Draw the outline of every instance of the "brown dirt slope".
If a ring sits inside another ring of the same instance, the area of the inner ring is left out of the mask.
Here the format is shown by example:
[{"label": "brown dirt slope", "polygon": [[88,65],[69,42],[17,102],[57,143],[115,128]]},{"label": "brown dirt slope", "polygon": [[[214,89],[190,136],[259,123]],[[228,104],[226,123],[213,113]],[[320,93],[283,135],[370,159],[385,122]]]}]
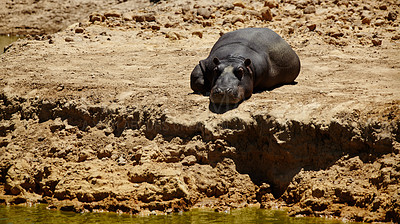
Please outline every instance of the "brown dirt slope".
[{"label": "brown dirt slope", "polygon": [[[200,1],[195,4],[177,0],[165,1],[139,9],[118,9],[88,12],[84,19],[60,32],[16,42],[0,57],[0,107],[0,201],[13,204],[19,203],[46,202],[52,207],[64,210],[85,211],[107,210],[134,213],[150,211],[169,212],[204,206],[226,209],[258,204],[264,207],[288,207],[291,215],[331,216],[360,221],[400,222],[400,166],[400,68],[399,17],[399,4],[393,1],[381,3],[373,1]],[[270,27],[285,38],[297,52],[302,62],[302,69],[295,85],[289,85],[255,94],[236,108],[222,113],[212,113],[207,96],[193,94],[189,86],[189,74],[200,59],[205,58],[219,35],[241,27]]]}]

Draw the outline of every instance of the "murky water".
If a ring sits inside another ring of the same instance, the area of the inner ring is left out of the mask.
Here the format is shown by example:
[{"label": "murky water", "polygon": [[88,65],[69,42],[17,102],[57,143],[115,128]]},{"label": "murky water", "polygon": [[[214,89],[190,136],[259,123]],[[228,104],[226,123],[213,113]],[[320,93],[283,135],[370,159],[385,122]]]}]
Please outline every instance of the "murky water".
[{"label": "murky water", "polygon": [[11,44],[13,42],[19,39],[21,37],[14,36],[0,35],[0,54],[4,52],[4,48]]},{"label": "murky water", "polygon": [[288,217],[284,211],[266,210],[254,208],[249,208],[234,210],[228,213],[218,213],[213,211],[203,210],[194,210],[189,212],[185,212],[177,214],[152,216],[140,216],[120,215],[112,213],[90,213],[78,214],[78,213],[47,210],[45,205],[38,205],[30,207],[20,206],[8,206],[0,205],[0,223],[14,224],[23,223],[37,223],[41,224],[52,223],[83,223],[87,224],[96,223],[100,223],[105,224],[112,223],[165,224],[173,223],[186,224],[203,224],[218,223],[241,224],[260,223],[283,224],[312,224],[316,223],[323,224],[337,224],[344,223],[337,220],[326,219],[322,218],[298,218]]}]

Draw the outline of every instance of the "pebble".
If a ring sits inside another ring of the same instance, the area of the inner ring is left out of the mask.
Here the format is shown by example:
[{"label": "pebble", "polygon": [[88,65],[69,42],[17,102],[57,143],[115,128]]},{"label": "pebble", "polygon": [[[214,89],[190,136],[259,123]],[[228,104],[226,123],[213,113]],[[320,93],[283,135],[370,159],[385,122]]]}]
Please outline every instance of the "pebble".
[{"label": "pebble", "polygon": [[310,31],[314,31],[316,28],[316,24],[314,23],[312,24],[308,24],[307,27]]},{"label": "pebble", "polygon": [[261,17],[262,19],[267,21],[271,21],[273,17],[272,18],[272,14],[271,11],[269,7],[266,7],[264,8],[260,11],[261,15]]},{"label": "pebble", "polygon": [[385,5],[380,5],[379,8],[381,10],[387,10],[387,6]]},{"label": "pebble", "polygon": [[193,155],[190,155],[186,157],[182,160],[182,165],[189,166],[193,165],[197,162],[197,158]]},{"label": "pebble", "polygon": [[237,7],[246,8],[246,7],[242,1],[236,1],[232,4]]},{"label": "pebble", "polygon": [[394,12],[389,12],[387,18],[387,20],[391,21],[395,21],[397,18],[397,14]]},{"label": "pebble", "polygon": [[192,32],[193,37],[194,36],[198,36],[200,38],[204,37],[203,36],[203,32],[201,31],[196,31]]},{"label": "pebble", "polygon": [[380,39],[372,39],[372,42],[374,46],[378,46],[382,45],[382,40]]},{"label": "pebble", "polygon": [[368,17],[364,17],[362,20],[362,24],[368,24],[368,26],[371,22],[371,18],[367,16]]},{"label": "pebble", "polygon": [[71,37],[66,37],[65,40],[67,42],[72,42],[75,40]]},{"label": "pebble", "polygon": [[390,39],[395,40],[400,40],[400,34],[397,34],[391,37],[393,38]]},{"label": "pebble", "polygon": [[197,15],[199,15],[203,17],[204,19],[208,19],[210,18],[212,13],[210,9],[208,8],[201,7],[203,8],[198,8],[197,11]]},{"label": "pebble", "polygon": [[316,12],[315,6],[311,5],[308,6],[303,10],[304,14],[311,14]]},{"label": "pebble", "polygon": [[85,30],[81,27],[78,27],[75,29],[75,33],[83,33],[84,31]]},{"label": "pebble", "polygon": [[93,22],[97,21],[102,22],[104,22],[106,18],[105,16],[98,13],[96,13],[89,16],[89,21],[93,23]]},{"label": "pebble", "polygon": [[377,19],[379,20],[376,20],[374,24],[377,26],[382,26],[385,22],[385,21],[381,19]]},{"label": "pebble", "polygon": [[278,1],[274,0],[268,0],[264,2],[264,6],[266,7],[273,8],[278,8],[279,6]]},{"label": "pebble", "polygon": [[122,16],[123,20],[125,21],[129,21],[133,20],[133,14],[131,13],[124,13]]},{"label": "pebble", "polygon": [[152,22],[156,21],[155,15],[150,13],[145,14],[133,15],[133,19],[137,22],[142,22],[146,21],[148,22]]},{"label": "pebble", "polygon": [[121,17],[121,13],[120,13],[116,11],[109,11],[105,13],[104,16],[108,18],[109,17],[119,17],[117,18]]}]

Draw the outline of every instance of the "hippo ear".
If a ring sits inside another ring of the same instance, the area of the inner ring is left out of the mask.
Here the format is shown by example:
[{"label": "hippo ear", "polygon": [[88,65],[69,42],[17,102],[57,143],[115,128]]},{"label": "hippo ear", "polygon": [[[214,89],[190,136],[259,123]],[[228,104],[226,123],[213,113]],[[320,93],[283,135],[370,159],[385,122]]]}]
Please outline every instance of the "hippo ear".
[{"label": "hippo ear", "polygon": [[213,59],[213,63],[216,65],[219,65],[220,64],[220,60],[216,57]]},{"label": "hippo ear", "polygon": [[250,66],[251,62],[251,60],[249,59],[245,59],[244,63],[246,67],[249,66]]}]

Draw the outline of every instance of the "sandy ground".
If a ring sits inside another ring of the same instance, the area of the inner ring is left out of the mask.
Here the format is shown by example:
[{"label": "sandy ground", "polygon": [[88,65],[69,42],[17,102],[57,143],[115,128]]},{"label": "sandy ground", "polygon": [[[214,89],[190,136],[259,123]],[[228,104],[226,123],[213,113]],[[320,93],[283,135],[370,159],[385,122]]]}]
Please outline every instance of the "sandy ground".
[{"label": "sandy ground", "polygon": [[[222,210],[256,204],[265,207],[286,207],[291,215],[333,216],[349,220],[396,222],[400,221],[400,154],[400,64],[399,2],[393,1],[381,2],[369,1],[211,1],[188,2],[177,0],[156,3],[104,1],[94,5],[89,2],[72,1],[67,10],[65,4],[49,1],[2,3],[7,5],[0,13],[2,33],[31,33],[32,37],[13,43],[0,58],[1,114],[0,135],[1,201],[6,203],[47,202],[53,208],[78,211],[108,210],[134,213],[150,211],[169,212],[205,206]],[[282,36],[300,56],[302,68],[296,85],[289,85],[255,94],[236,108],[222,113],[214,113],[206,96],[193,94],[189,85],[189,74],[199,60],[204,59],[219,36],[223,33],[245,27],[269,27]],[[47,25],[39,20],[23,20],[25,15],[9,17],[14,12],[23,12],[37,8],[30,13],[53,24],[55,13],[69,18],[59,25]]]}]

